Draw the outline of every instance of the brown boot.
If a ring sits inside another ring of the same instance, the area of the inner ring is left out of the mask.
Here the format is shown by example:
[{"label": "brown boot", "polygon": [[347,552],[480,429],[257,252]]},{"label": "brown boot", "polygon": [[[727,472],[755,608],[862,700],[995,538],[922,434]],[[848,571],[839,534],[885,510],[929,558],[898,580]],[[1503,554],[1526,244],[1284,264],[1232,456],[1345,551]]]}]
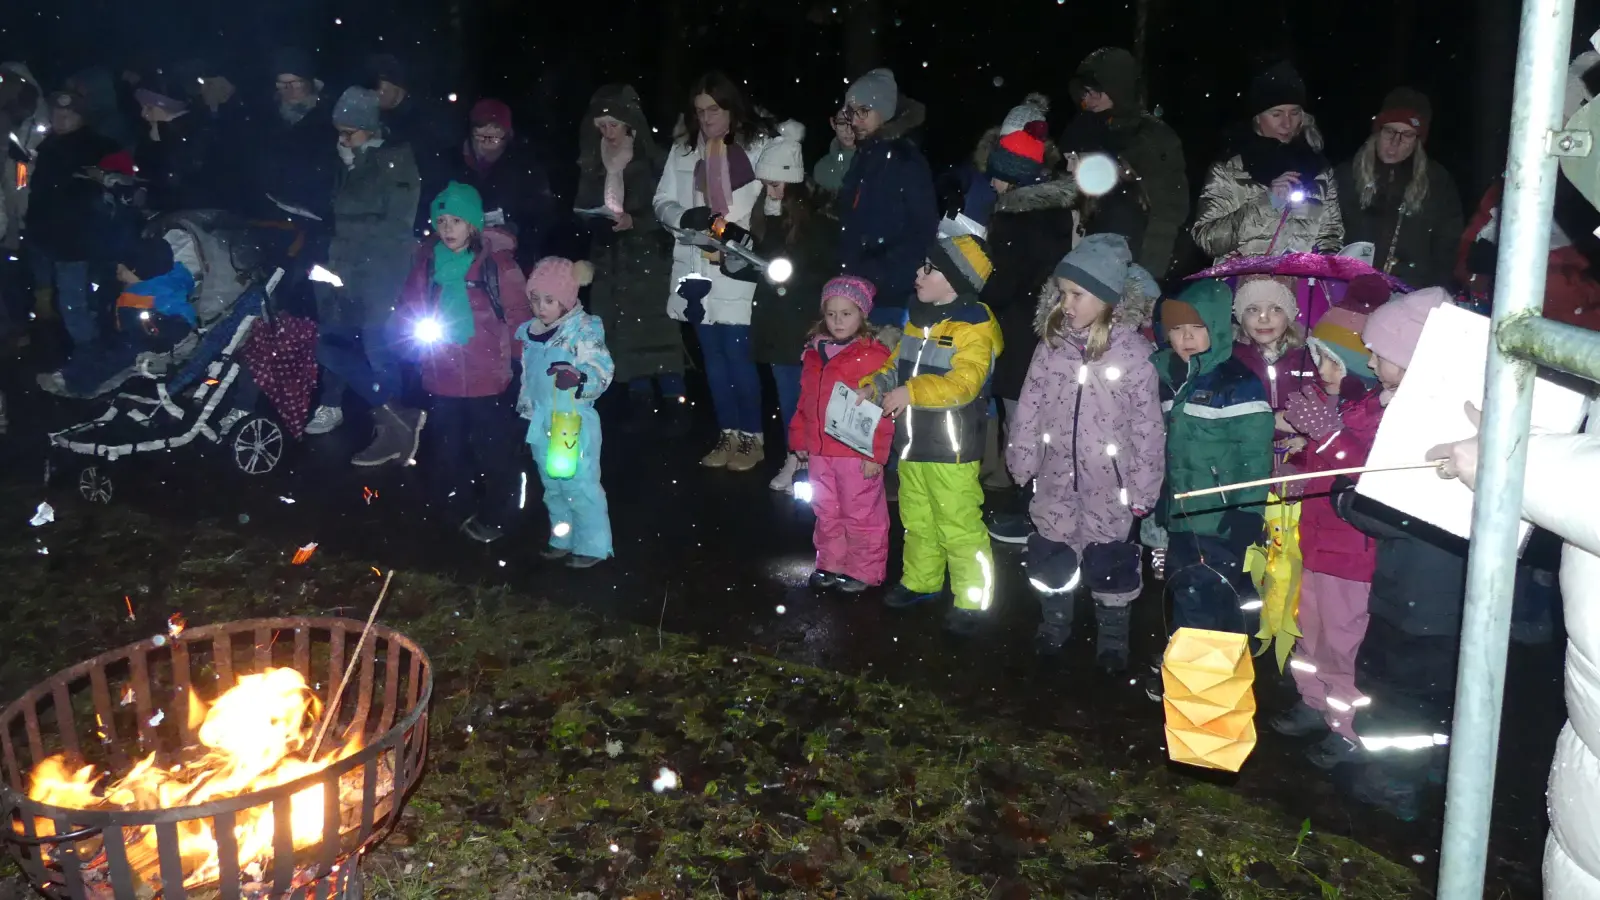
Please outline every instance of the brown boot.
[{"label": "brown boot", "polygon": [[391,404],[386,404],[374,412],[374,437],[372,443],[352,459],[353,466],[370,467],[392,462],[407,465],[414,459],[419,447],[421,432],[426,422],[426,412],[402,407]]},{"label": "brown boot", "polygon": [[736,451],[727,464],[727,470],[732,471],[742,472],[752,470],[764,460],[764,440],[762,435],[753,433],[739,432]]},{"label": "brown boot", "polygon": [[727,466],[736,451],[736,432],[730,429],[726,429],[721,432],[717,443],[711,451],[701,459],[700,465],[711,468],[722,468]]}]

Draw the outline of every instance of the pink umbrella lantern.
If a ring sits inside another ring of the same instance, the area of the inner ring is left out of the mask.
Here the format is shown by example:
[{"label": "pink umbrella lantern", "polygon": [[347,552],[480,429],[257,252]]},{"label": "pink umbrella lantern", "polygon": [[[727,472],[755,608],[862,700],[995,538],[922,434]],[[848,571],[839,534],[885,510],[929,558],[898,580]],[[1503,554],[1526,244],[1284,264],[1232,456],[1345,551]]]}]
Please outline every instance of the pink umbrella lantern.
[{"label": "pink umbrella lantern", "polygon": [[1296,298],[1300,311],[1298,321],[1308,332],[1327,309],[1341,300],[1349,282],[1361,275],[1377,275],[1385,279],[1394,293],[1409,293],[1412,289],[1397,278],[1376,269],[1357,258],[1304,252],[1294,252],[1275,256],[1235,257],[1191,276],[1187,280],[1211,278],[1225,279],[1234,287],[1241,276],[1259,274],[1295,277],[1296,281]]}]

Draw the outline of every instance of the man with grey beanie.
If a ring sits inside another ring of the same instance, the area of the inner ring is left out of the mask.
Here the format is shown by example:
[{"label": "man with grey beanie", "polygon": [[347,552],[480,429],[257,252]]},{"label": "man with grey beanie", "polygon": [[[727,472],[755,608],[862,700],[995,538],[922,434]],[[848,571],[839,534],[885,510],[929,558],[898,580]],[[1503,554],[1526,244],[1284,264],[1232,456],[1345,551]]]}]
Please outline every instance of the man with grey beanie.
[{"label": "man with grey beanie", "polygon": [[844,272],[870,279],[878,289],[877,302],[870,318],[874,323],[899,325],[912,292],[915,273],[924,260],[925,249],[937,232],[938,213],[931,170],[916,145],[906,138],[897,115],[904,119],[911,111],[909,103],[902,103],[893,73],[887,69],[875,69],[861,76],[847,91],[845,109],[855,135],[855,155],[841,188],[837,204],[841,223],[839,258]]}]

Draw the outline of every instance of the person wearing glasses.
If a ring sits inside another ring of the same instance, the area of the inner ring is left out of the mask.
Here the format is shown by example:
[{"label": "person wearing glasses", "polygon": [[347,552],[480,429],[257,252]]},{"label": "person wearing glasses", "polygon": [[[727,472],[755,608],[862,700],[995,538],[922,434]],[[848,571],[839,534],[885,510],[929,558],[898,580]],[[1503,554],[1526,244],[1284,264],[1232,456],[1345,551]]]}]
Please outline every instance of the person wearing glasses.
[{"label": "person wearing glasses", "polygon": [[482,198],[488,226],[502,228],[516,237],[516,259],[525,271],[545,256],[545,236],[550,230],[555,214],[555,202],[547,173],[530,143],[517,139],[510,107],[499,99],[483,98],[472,107],[469,118],[471,129],[463,153],[464,166],[454,179],[474,187]]},{"label": "person wearing glasses", "polygon": [[[339,163],[331,120],[331,112],[321,100],[322,82],[316,78],[316,69],[311,54],[298,48],[285,48],[275,54],[273,62],[277,114],[264,129],[260,158],[262,162],[261,189],[268,197],[259,198],[274,215],[279,214],[272,201],[307,211],[318,217],[325,227],[332,219],[332,200]],[[322,254],[313,251],[311,259],[320,263]]]},{"label": "person wearing glasses", "polygon": [[879,288],[872,316],[873,324],[901,325],[913,292],[916,273],[924,260],[926,248],[936,235],[939,216],[932,173],[925,158],[896,121],[902,111],[895,76],[889,69],[873,69],[854,82],[847,91],[845,107],[855,134],[855,157],[844,180],[837,203],[841,223],[839,258],[843,271],[869,279]]},{"label": "person wearing glasses", "polygon": [[1369,242],[1374,245],[1373,265],[1416,287],[1447,284],[1452,274],[1456,249],[1464,227],[1461,199],[1455,183],[1447,171],[1426,153],[1425,146],[1432,119],[1431,105],[1426,95],[1404,86],[1388,93],[1373,124],[1373,132],[1353,158],[1335,170],[1347,243]]}]

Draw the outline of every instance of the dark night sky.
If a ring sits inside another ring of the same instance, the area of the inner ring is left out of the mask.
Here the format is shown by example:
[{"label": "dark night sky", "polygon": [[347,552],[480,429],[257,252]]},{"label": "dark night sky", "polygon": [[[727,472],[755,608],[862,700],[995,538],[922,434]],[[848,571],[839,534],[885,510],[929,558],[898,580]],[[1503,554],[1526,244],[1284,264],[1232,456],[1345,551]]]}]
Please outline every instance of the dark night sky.
[{"label": "dark night sky", "polygon": [[[681,89],[661,84],[667,0],[611,0],[563,5],[496,0],[461,0],[461,41],[451,31],[452,7],[442,0],[252,0],[230,3],[213,0],[12,0],[0,28],[0,57],[28,59],[52,83],[91,62],[152,65],[194,54],[224,60],[240,85],[265,90],[261,61],[272,46],[293,41],[318,48],[329,84],[342,87],[365,50],[385,48],[426,73],[437,95],[456,90],[467,103],[479,88],[507,97],[526,119],[544,119],[549,140],[569,143],[591,88],[610,79],[633,80],[664,133]],[[1328,135],[1330,156],[1341,159],[1355,150],[1385,90],[1404,80],[1432,96],[1437,114],[1430,147],[1473,197],[1490,175],[1478,122],[1504,123],[1504,112],[1482,96],[1476,29],[1515,36],[1515,4],[1509,1],[1359,0],[1343,4],[1289,4],[1282,0],[1154,0],[1149,53],[1149,94],[1183,136],[1196,172],[1211,158],[1223,129],[1244,117],[1238,101],[1251,74],[1276,54],[1290,54],[1311,85],[1313,111]],[[929,105],[927,147],[935,165],[951,163],[1028,91],[1041,90],[1055,99],[1056,127],[1067,120],[1065,85],[1078,60],[1099,45],[1132,43],[1133,2],[1026,0],[962,5],[882,1],[882,53],[907,93]],[[839,100],[847,73],[841,49],[843,0],[683,0],[682,80],[713,64],[748,82],[755,97],[777,114],[806,121],[819,153],[825,137],[821,120]],[[1579,0],[1575,43],[1582,43],[1600,21],[1600,0]],[[1476,8],[1503,8],[1500,21],[1483,21]]]}]

